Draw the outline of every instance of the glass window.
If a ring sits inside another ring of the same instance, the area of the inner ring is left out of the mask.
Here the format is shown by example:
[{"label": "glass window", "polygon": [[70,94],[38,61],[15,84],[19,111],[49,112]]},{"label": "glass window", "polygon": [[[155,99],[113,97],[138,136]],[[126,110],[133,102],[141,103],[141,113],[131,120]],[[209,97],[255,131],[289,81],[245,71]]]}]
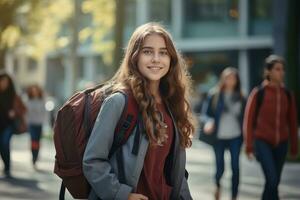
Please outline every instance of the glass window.
[{"label": "glass window", "polygon": [[218,37],[234,36],[238,35],[238,19],[239,15],[238,6],[238,0],[184,0],[184,18],[183,37]]},{"label": "glass window", "polygon": [[252,35],[270,35],[272,32],[272,1],[270,0],[251,0],[253,1],[249,1],[249,21],[250,19],[249,26],[249,34]]},{"label": "glass window", "polygon": [[250,89],[258,85],[262,82],[263,78],[263,70],[264,62],[265,58],[271,54],[271,50],[269,49],[255,49],[249,51],[249,69],[250,85]]},{"label": "glass window", "polygon": [[170,25],[171,21],[171,0],[149,0],[148,3],[150,9],[149,10],[149,20],[152,21],[160,22],[165,25]]},{"label": "glass window", "polygon": [[[46,86],[47,92],[53,96],[57,97],[59,102],[60,103],[57,104],[62,105],[62,102],[65,101],[66,96],[65,91],[65,90],[61,88],[64,87],[65,71],[65,69],[62,56],[58,56],[60,57],[52,57],[47,59],[47,64],[46,62],[47,67],[46,80]],[[54,76],[55,78],[55,79],[53,78]]]},{"label": "glass window", "polygon": [[136,1],[138,0],[126,0],[125,6],[125,10],[124,29],[124,41],[128,41],[128,40],[135,29],[136,27],[136,8],[137,4]]},{"label": "glass window", "polygon": [[186,53],[184,54],[192,76],[195,82],[197,91],[206,92],[211,88],[218,82],[218,78],[224,68],[231,66],[237,68],[238,66],[238,51],[221,51],[219,52],[206,52]]}]

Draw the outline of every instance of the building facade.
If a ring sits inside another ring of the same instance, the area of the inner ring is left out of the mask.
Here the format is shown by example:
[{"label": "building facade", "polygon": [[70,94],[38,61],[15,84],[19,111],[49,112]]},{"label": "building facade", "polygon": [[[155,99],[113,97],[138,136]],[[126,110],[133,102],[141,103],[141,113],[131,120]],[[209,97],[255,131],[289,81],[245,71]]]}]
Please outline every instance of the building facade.
[{"label": "building facade", "polygon": [[[125,14],[124,47],[133,31],[137,26],[150,21],[160,22],[170,31],[177,46],[188,62],[190,71],[195,81],[196,87],[203,92],[215,83],[219,74],[225,67],[230,66],[238,68],[241,77],[242,87],[245,93],[248,93],[251,88],[260,82],[262,75],[262,67],[264,58],[272,52],[274,45],[273,33],[274,15],[274,1],[270,0],[153,0],[126,0]],[[36,64],[38,68],[27,59],[19,61],[17,65],[24,65],[22,72],[22,85],[32,81],[32,77],[39,77],[37,82],[46,87],[50,94],[63,100],[69,97],[72,93],[70,83],[70,71],[72,68],[67,53],[63,51],[59,51],[52,54],[45,58],[43,62]],[[78,79],[77,83],[84,81],[92,81],[99,82],[104,79],[109,70],[105,65],[101,56],[92,51],[89,43],[84,43],[78,48],[79,60]],[[14,65],[12,59],[8,59],[8,66],[14,70]],[[82,26],[86,26],[92,20],[81,20]],[[31,73],[37,73],[37,76],[27,76]]]}]

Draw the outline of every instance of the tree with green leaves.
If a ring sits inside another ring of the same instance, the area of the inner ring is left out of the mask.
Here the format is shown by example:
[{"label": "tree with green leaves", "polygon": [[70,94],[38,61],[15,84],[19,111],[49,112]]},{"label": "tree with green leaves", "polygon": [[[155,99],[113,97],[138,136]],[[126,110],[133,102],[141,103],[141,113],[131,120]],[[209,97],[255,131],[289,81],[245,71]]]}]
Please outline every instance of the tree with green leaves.
[{"label": "tree with green leaves", "polygon": [[24,1],[14,0],[0,0],[0,69],[4,68],[5,62],[5,56],[8,49],[15,45],[20,35],[20,28],[18,27],[15,13],[16,13],[18,8],[24,3]]}]

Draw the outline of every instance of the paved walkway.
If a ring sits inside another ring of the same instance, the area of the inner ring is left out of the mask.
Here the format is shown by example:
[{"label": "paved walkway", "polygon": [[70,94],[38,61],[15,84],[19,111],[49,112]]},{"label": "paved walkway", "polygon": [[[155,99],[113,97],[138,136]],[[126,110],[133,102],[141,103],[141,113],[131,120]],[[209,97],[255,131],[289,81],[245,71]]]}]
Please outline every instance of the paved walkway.
[{"label": "paved walkway", "polygon": [[[31,165],[31,157],[29,147],[29,135],[24,135],[20,136],[14,136],[12,142],[12,174],[14,178],[10,179],[0,178],[0,200],[17,200],[22,199],[31,200],[35,199],[50,200],[54,200],[58,199],[58,193],[60,185],[60,180],[53,174],[54,152],[53,144],[48,140],[44,139],[42,142],[41,159],[38,165],[38,171],[34,170]],[[214,189],[213,181],[214,163],[212,151],[205,145],[197,141],[194,141],[193,147],[187,151],[187,157],[188,159],[187,168],[190,174],[189,181],[190,189],[195,200],[213,200],[212,196]],[[263,179],[260,168],[255,161],[251,162],[247,161],[242,154],[241,163],[241,175],[240,200],[258,200],[262,191],[263,185]],[[300,164],[287,163],[284,168],[280,190],[280,195],[282,200],[300,200]],[[222,192],[222,200],[230,200],[230,170],[226,170],[222,182],[223,189]],[[228,161],[225,169],[230,169]],[[72,199],[68,194],[65,199]],[[2,162],[0,162],[0,166],[2,169]]]},{"label": "paved walkway", "polygon": [[[193,141],[193,147],[187,151],[187,168],[190,174],[189,184],[194,198],[195,199],[213,200],[214,186],[213,178],[215,169],[214,162],[214,155],[212,150],[209,146],[197,141]],[[259,200],[264,186],[264,179],[259,165],[255,160],[249,161],[245,156],[244,152],[242,152],[240,166],[241,172],[240,181],[239,200]],[[279,190],[281,200],[300,200],[300,163],[286,163],[283,170],[281,183]],[[222,200],[230,200],[231,182],[231,177],[230,156],[229,152],[226,152],[225,157],[225,172],[222,181]]]}]

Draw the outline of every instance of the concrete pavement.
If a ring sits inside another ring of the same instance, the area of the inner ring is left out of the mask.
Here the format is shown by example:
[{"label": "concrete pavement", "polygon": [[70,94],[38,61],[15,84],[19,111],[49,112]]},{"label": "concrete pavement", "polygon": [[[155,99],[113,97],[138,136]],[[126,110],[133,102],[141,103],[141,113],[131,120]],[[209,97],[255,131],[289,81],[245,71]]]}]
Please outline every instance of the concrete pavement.
[{"label": "concrete pavement", "polygon": [[[60,186],[60,180],[57,176],[53,174],[54,152],[54,148],[52,142],[46,139],[42,140],[42,145],[40,161],[38,163],[38,171],[34,170],[31,164],[30,144],[28,134],[18,136],[14,136],[12,140],[12,179],[0,178],[0,200],[16,200],[23,199],[30,200],[34,199],[53,200],[58,199],[58,194]],[[187,168],[189,172],[189,185],[194,199],[199,200],[212,200],[214,188],[213,180],[214,166],[214,162],[213,153],[209,147],[198,141],[194,141],[192,148],[187,150]],[[255,161],[249,162],[242,153],[241,161],[240,200],[254,200],[259,199],[263,188],[263,177],[259,166]],[[280,195],[282,200],[300,200],[300,164],[290,163],[286,163],[283,172],[280,188]],[[222,200],[230,200],[230,183],[231,175],[229,161],[229,155],[226,153],[226,164],[225,173],[222,182]],[[67,193],[66,199],[72,199]],[[2,161],[0,165],[2,166]]]},{"label": "concrete pavement", "polygon": [[[213,179],[215,168],[213,151],[209,146],[198,141],[193,141],[193,147],[187,151],[187,168],[190,174],[189,183],[194,199],[198,199],[213,200],[214,184]],[[242,200],[256,200],[260,199],[264,185],[264,178],[260,166],[255,160],[249,161],[245,156],[244,152],[241,153],[240,168],[240,176],[239,199]],[[286,163],[283,170],[281,182],[279,189],[281,200],[300,200],[300,163]],[[226,152],[225,157],[225,171],[222,180],[222,191],[221,200],[230,200],[231,182],[231,175],[230,156],[229,152]]]}]

